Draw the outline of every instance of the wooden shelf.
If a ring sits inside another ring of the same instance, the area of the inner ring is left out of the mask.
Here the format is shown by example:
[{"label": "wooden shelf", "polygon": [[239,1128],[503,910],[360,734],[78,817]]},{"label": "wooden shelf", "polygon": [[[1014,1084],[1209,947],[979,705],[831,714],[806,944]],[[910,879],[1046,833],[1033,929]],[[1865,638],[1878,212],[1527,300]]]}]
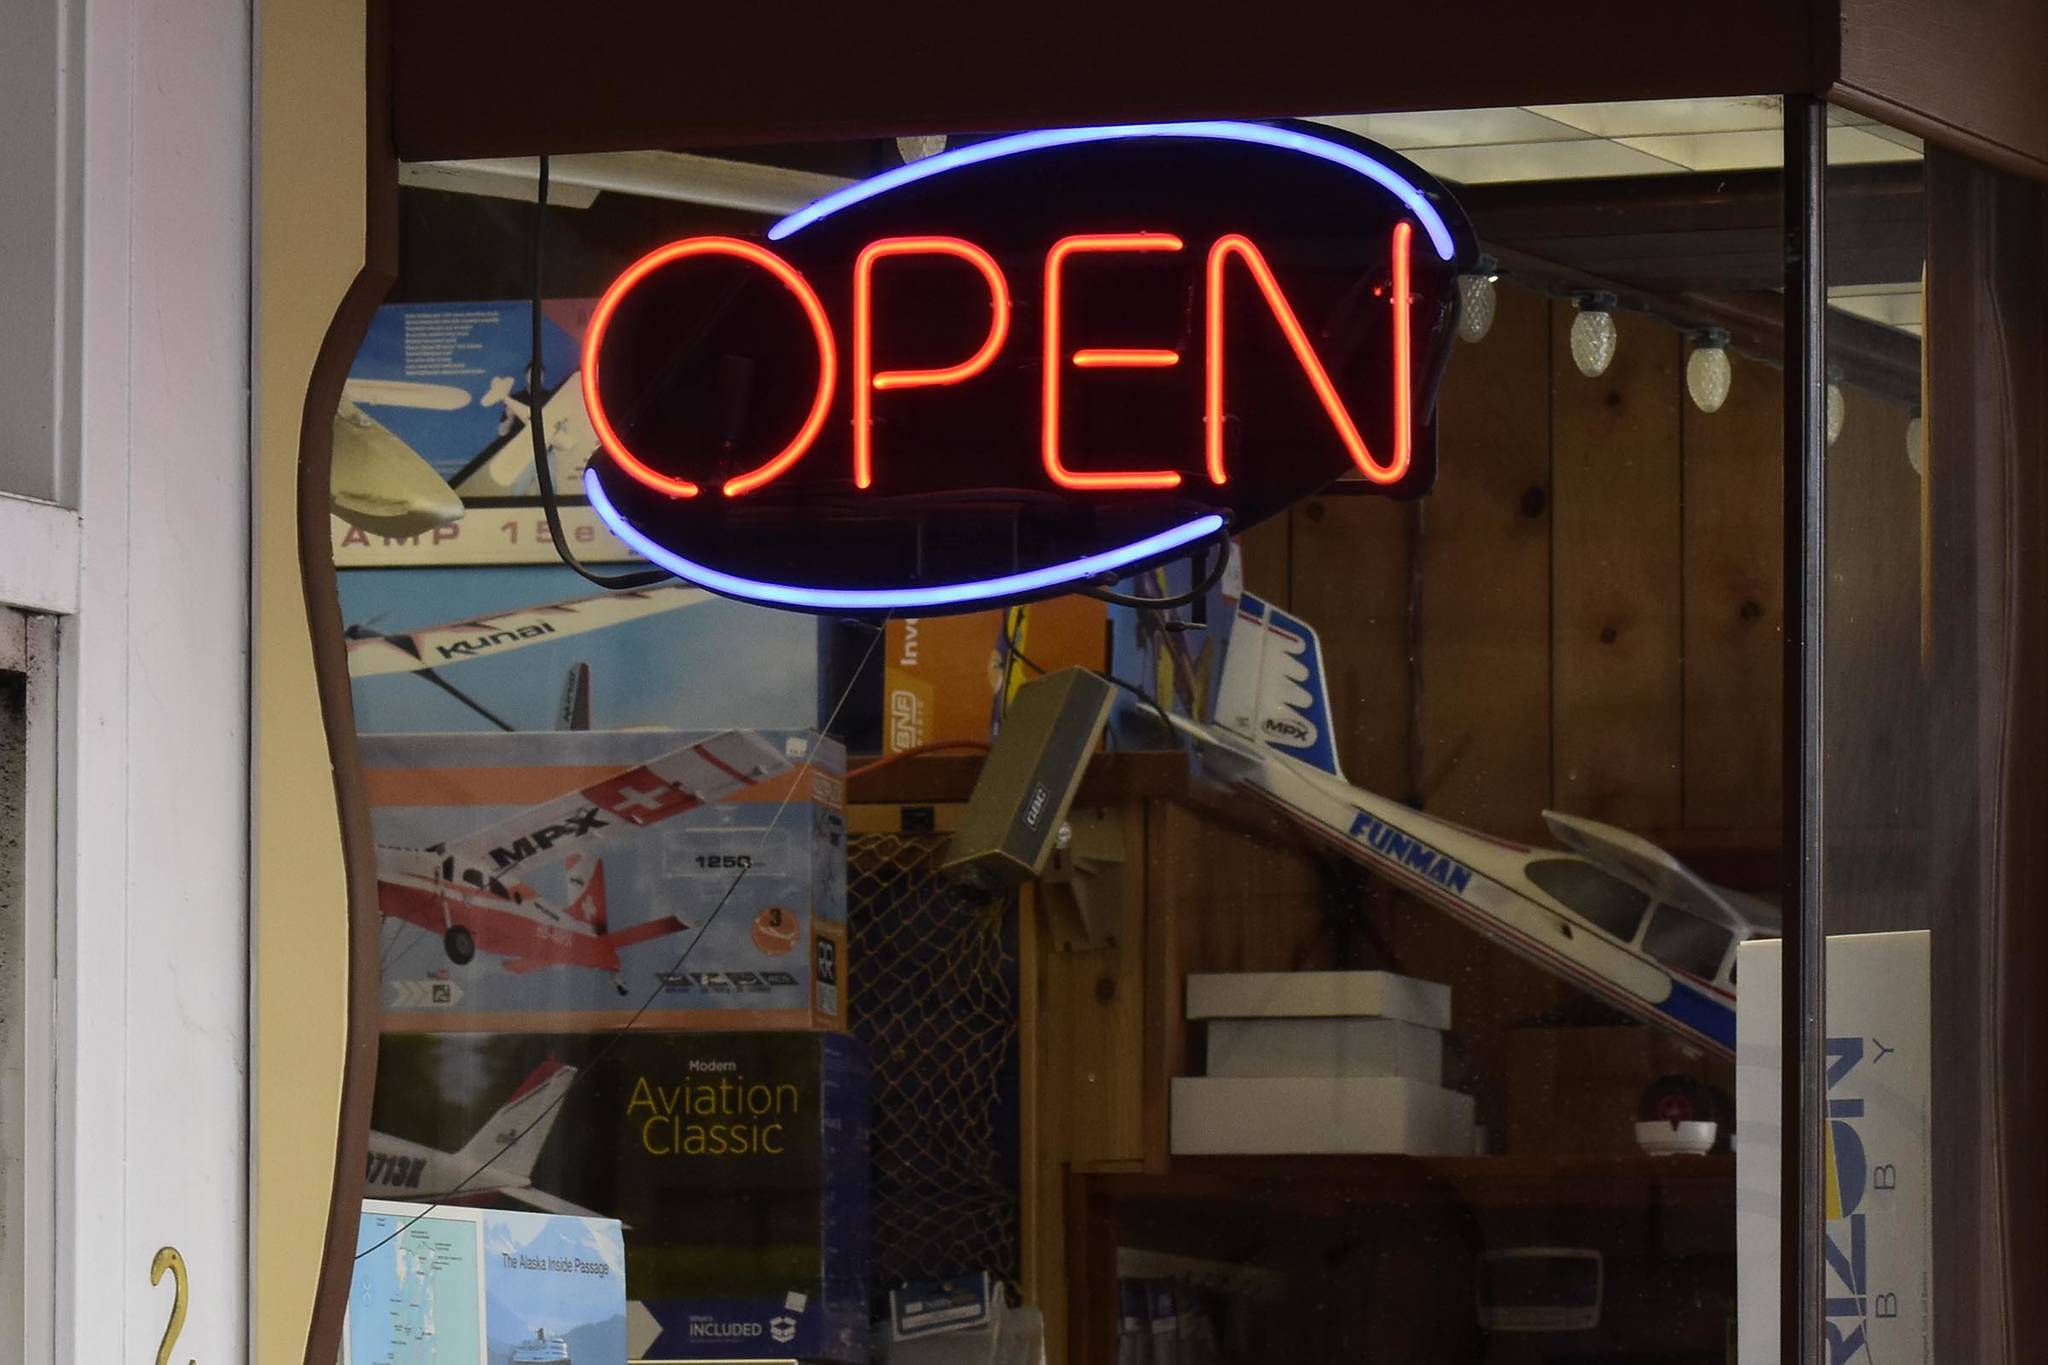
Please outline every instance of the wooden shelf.
[{"label": "wooden shelf", "polygon": [[1553,1157],[1269,1156],[1175,1157],[1167,1171],[1151,1174],[1119,1170],[1077,1173],[1088,1181],[1090,1198],[1117,1204],[1251,1204],[1315,1215],[1335,1215],[1360,1208],[1448,1203],[1491,1208],[1644,1208],[1733,1209],[1735,1169],[1732,1155],[1688,1157],[1557,1158]]},{"label": "wooden shelf", "polygon": [[[921,754],[888,764],[850,780],[848,798],[852,804],[947,804],[967,801],[986,757],[978,752]],[[1192,784],[1188,754],[1179,750],[1139,750],[1101,754],[1092,760],[1075,801],[1084,806],[1151,797],[1187,798]],[[877,761],[871,757],[849,758],[849,770]]]}]

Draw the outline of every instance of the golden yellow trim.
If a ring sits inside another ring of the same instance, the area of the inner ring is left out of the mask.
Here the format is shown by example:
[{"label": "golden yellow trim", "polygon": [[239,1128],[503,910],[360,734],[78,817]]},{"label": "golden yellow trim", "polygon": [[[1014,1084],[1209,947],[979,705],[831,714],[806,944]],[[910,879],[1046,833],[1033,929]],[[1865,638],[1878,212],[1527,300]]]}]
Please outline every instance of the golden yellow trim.
[{"label": "golden yellow trim", "polygon": [[251,1191],[253,1360],[283,1364],[303,1359],[334,1169],[346,1015],[347,918],[339,827],[316,692],[298,559],[295,500],[301,414],[321,339],[365,257],[366,6],[361,0],[263,5],[259,12],[256,307],[257,441],[254,586],[254,831],[253,978],[255,1022]]}]

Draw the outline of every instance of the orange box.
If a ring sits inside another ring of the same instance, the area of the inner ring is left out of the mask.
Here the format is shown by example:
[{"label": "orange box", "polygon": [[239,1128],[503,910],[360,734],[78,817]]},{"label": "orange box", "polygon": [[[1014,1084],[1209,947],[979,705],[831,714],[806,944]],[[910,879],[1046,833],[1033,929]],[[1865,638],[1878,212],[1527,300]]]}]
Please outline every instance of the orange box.
[{"label": "orange box", "polygon": [[[1107,605],[1075,594],[1002,610],[930,618],[891,618],[886,626],[884,694],[884,753],[899,753],[928,743],[989,740],[999,692],[1009,695],[1035,675],[1024,659],[1048,672],[1075,665],[1101,671],[1107,658]],[[1006,630],[1019,656],[1006,670]]]}]

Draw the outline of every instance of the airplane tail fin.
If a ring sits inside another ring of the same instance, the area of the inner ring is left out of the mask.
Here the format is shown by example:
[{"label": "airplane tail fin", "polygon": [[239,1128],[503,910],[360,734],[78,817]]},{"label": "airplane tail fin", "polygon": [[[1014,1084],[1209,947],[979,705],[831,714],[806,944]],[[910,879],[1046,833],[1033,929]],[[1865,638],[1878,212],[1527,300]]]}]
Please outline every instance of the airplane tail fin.
[{"label": "airplane tail fin", "polygon": [[587,731],[592,728],[591,669],[588,662],[578,662],[569,669],[558,714],[558,729],[569,731]]},{"label": "airplane tail fin", "polygon": [[590,860],[591,871],[586,881],[581,875],[585,859],[583,854],[570,854],[565,864],[571,887],[579,892],[565,912],[570,918],[591,926],[600,936],[608,932],[608,922],[603,860]]},{"label": "airplane tail fin", "polygon": [[561,1112],[560,1099],[573,1081],[577,1069],[550,1059],[534,1070],[506,1102],[454,1156],[467,1173],[490,1163],[487,1173],[476,1182],[480,1188],[527,1182],[538,1155]]},{"label": "airplane tail fin", "polygon": [[1326,675],[1315,628],[1247,592],[1239,598],[1237,619],[1230,633],[1214,715],[1217,724],[1261,745],[1342,778],[1334,743]]}]

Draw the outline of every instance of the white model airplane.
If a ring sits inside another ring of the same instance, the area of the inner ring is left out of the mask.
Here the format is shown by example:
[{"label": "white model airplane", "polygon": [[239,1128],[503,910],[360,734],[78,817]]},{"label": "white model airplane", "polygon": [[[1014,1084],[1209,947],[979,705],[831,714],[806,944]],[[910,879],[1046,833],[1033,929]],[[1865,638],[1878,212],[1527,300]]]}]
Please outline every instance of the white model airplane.
[{"label": "white model airplane", "polygon": [[561,1101],[576,1077],[576,1069],[551,1060],[539,1066],[461,1149],[447,1152],[373,1130],[370,1136],[364,1197],[440,1203],[466,1203],[507,1197],[548,1213],[588,1217],[602,1216],[532,1187],[534,1163],[561,1113]]},{"label": "white model airplane", "polygon": [[1733,1056],[1735,947],[1741,940],[1778,933],[1776,910],[1754,897],[1711,885],[1647,840],[1596,820],[1546,810],[1542,818],[1567,851],[1532,848],[1473,831],[1346,783],[1335,758],[1319,643],[1312,628],[1247,593],[1239,599],[1212,724],[1173,714],[1171,723],[1193,741],[1206,775],[1267,803],[1319,840],[1396,886],[1457,918],[1540,967],[1631,1013],[1724,1056]]},{"label": "white model airplane", "polygon": [[[529,426],[533,419],[530,400],[515,392],[513,378],[496,377],[480,401],[483,406],[501,406],[503,411],[498,437],[448,481],[465,498],[494,497],[532,497],[539,493]],[[555,487],[580,497],[583,470],[600,445],[585,404],[579,370],[541,396],[540,421]]]},{"label": "white model airplane", "polygon": [[470,395],[460,387],[393,380],[346,380],[334,421],[330,490],[332,512],[355,527],[385,536],[412,536],[452,522],[463,516],[463,500],[417,451],[365,411],[365,407],[394,406],[444,411],[458,410],[470,403]]},{"label": "white model airplane", "polygon": [[713,596],[708,591],[677,583],[606,592],[565,601],[519,608],[405,632],[386,633],[358,625],[349,628],[348,661],[351,678],[421,672],[503,653],[702,603]]}]

